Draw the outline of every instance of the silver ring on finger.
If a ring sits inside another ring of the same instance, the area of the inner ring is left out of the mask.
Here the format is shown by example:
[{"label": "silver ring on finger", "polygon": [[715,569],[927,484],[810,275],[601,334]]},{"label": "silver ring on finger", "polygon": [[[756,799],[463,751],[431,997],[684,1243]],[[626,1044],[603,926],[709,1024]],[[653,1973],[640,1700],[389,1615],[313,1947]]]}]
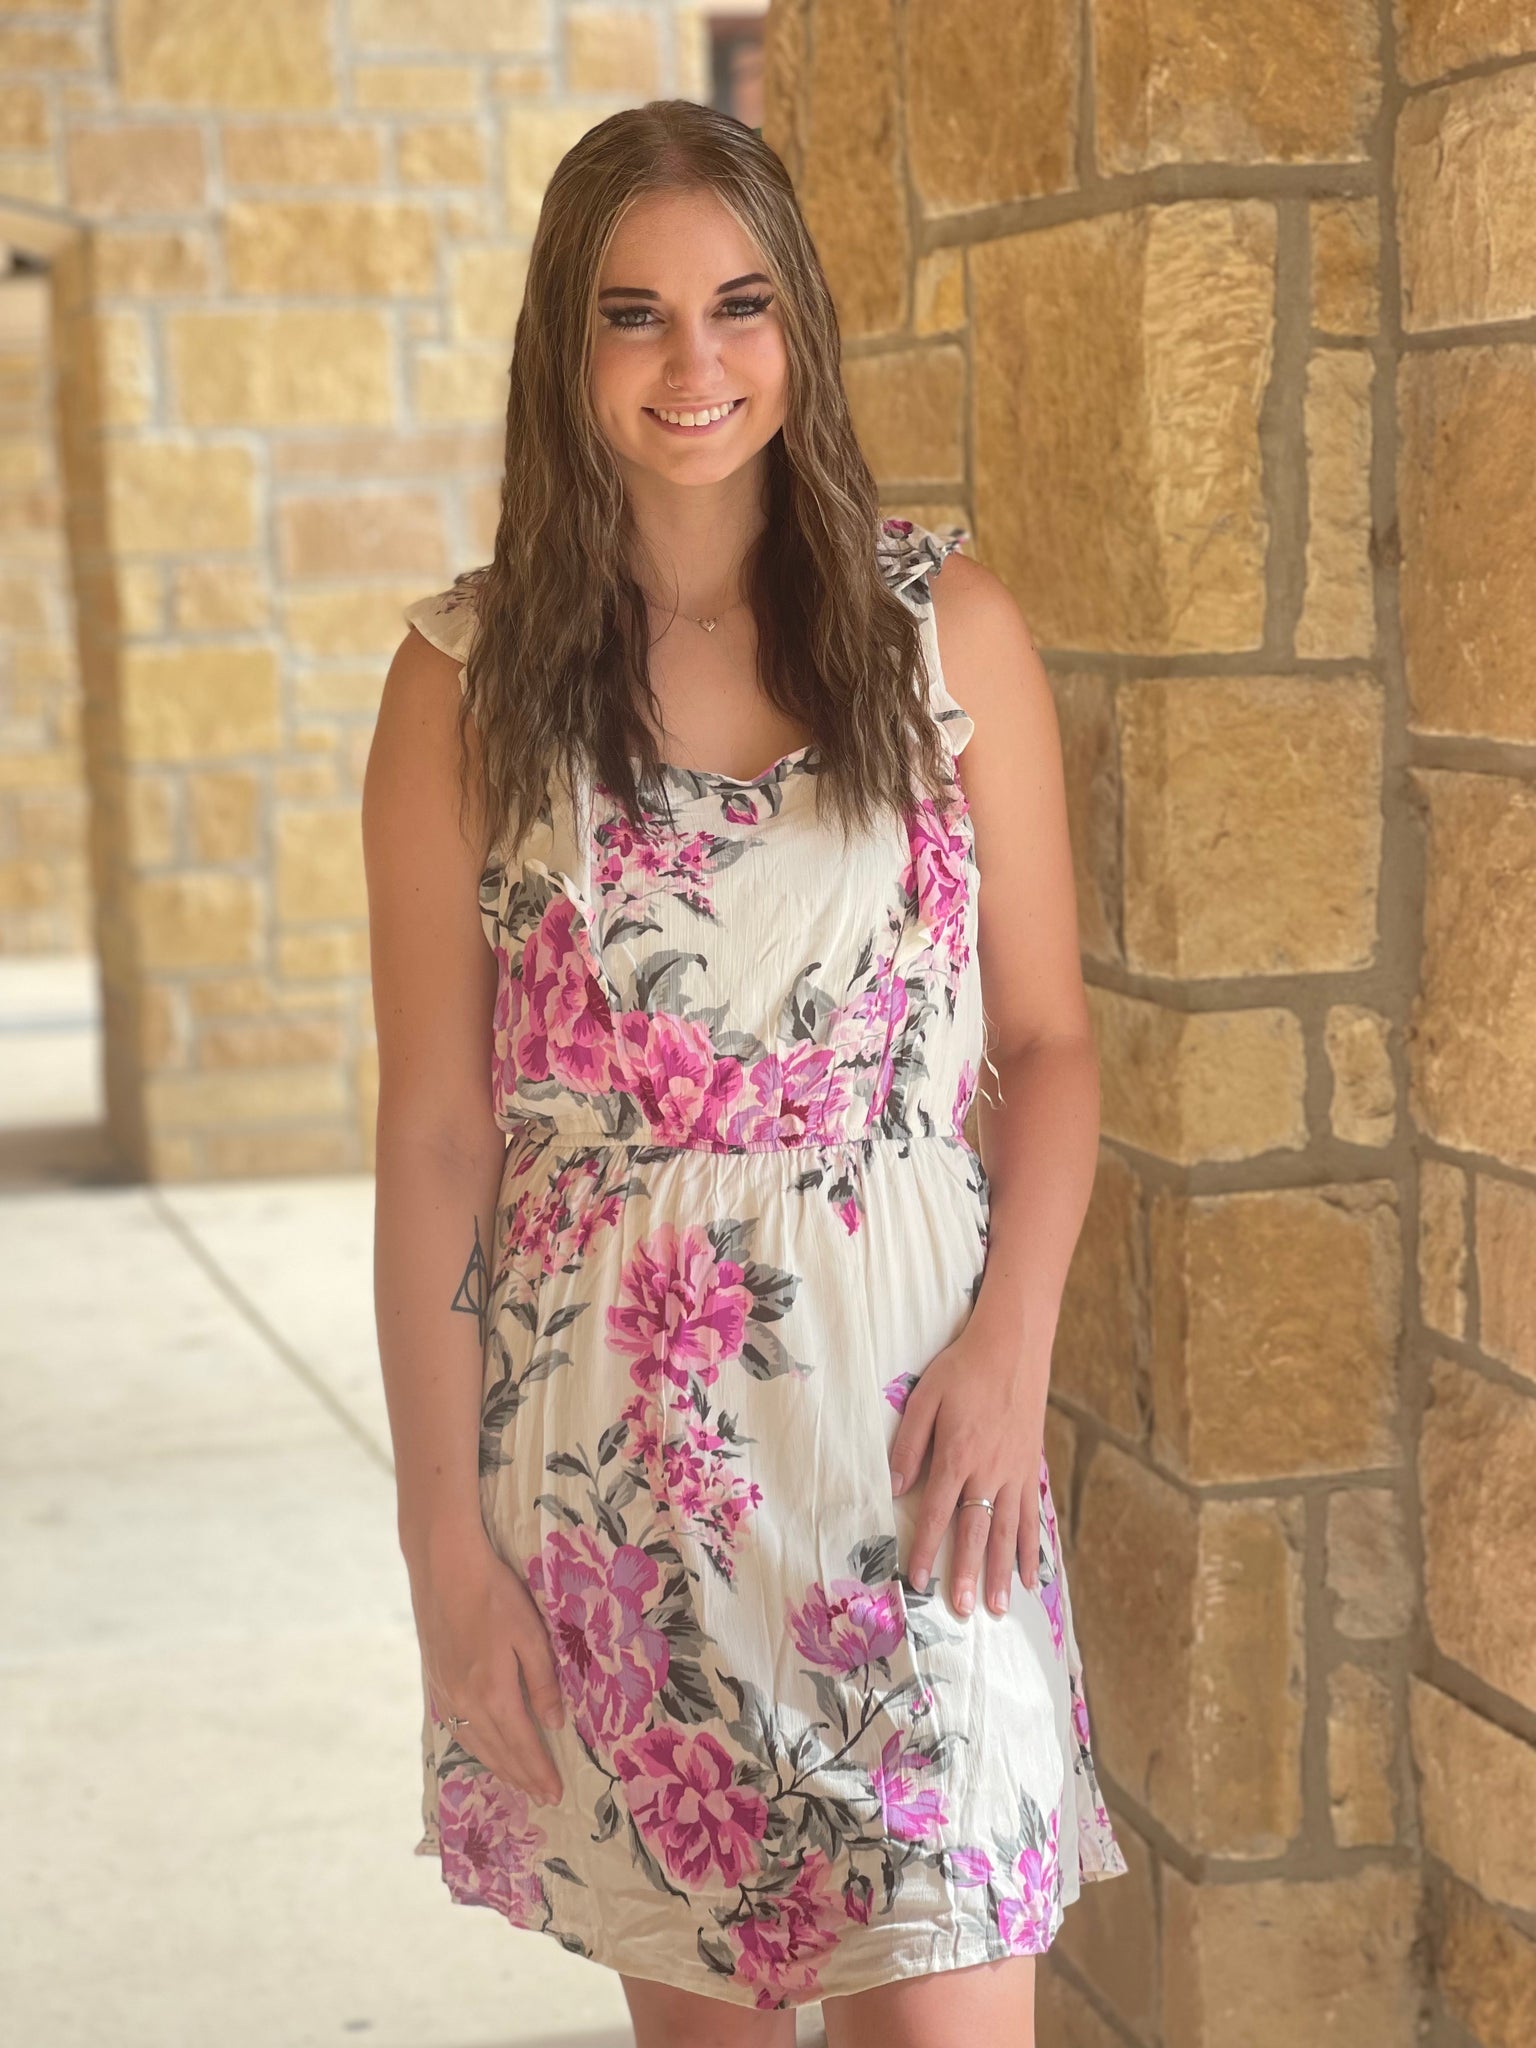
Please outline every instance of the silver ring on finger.
[{"label": "silver ring on finger", "polygon": [[981,1496],[979,1497],[968,1497],[959,1501],[958,1507],[979,1506],[984,1507],[991,1518],[994,1511],[994,1502],[989,1498]]},{"label": "silver ring on finger", "polygon": [[469,1717],[463,1717],[450,1714],[446,1717],[446,1723],[451,1735],[456,1736],[459,1729],[469,1725]]}]

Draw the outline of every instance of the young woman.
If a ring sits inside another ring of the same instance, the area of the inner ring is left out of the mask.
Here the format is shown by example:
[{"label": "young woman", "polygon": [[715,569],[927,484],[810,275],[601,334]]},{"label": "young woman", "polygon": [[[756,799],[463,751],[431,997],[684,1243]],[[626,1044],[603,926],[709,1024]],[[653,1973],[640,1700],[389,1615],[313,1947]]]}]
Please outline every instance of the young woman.
[{"label": "young woman", "polygon": [[[381,1081],[377,1161],[377,1307],[406,1559],[424,1667],[424,1834],[450,1891],[620,1972],[641,2047],[792,2043],[795,2005],[821,1999],[832,2046],[1032,2039],[1033,1969],[1083,1882],[1125,1870],[1100,1795],[1042,1439],[1053,1328],[1095,1167],[1099,1083],[1081,982],[1059,742],[1047,678],[1013,599],[949,534],[882,518],[847,412],[833,303],[782,164],[749,128],[678,100],[622,112],[594,127],[561,161],[543,204],[511,366],[504,492],[493,563],[415,605],[388,676],[363,799]],[[996,1079],[977,1112],[985,1166],[962,1130],[984,1064]]]}]

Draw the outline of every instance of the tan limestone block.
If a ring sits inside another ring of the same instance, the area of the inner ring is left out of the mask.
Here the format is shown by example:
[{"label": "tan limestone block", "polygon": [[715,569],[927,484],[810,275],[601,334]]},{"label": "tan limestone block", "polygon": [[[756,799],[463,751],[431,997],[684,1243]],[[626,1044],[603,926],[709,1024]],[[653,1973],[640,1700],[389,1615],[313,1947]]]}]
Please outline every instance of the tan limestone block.
[{"label": "tan limestone block", "polygon": [[529,251],[504,244],[483,247],[455,249],[449,257],[449,305],[454,337],[464,341],[495,341],[508,355],[524,292]]},{"label": "tan limestone block", "polygon": [[1387,1181],[1189,1197],[1165,1189],[1154,1197],[1151,1211],[1153,1451],[1161,1463],[1197,1483],[1257,1480],[1398,1464],[1396,1357],[1401,1311],[1401,1253],[1395,1187]]},{"label": "tan limestone block", "polygon": [[1397,0],[1395,9],[1398,31],[1397,58],[1399,73],[1406,81],[1423,82],[1481,61],[1536,51],[1536,23],[1527,0],[1437,0]]},{"label": "tan limestone block", "polygon": [[1480,1899],[1476,1892],[1450,1877],[1439,1888],[1439,1913],[1434,1935],[1434,1978],[1445,2007],[1483,2048],[1527,2048],[1536,2037],[1536,1942]]},{"label": "tan limestone block", "polygon": [[198,1068],[206,1071],[340,1062],[345,1057],[347,1032],[334,1020],[271,1018],[206,1026],[198,1039]]},{"label": "tan limestone block", "polygon": [[254,975],[202,976],[187,986],[189,1012],[196,1019],[211,1017],[245,1017],[262,1014],[272,1007],[273,997],[271,986],[264,976]]},{"label": "tan limestone block", "polygon": [[56,72],[95,71],[100,63],[93,38],[85,32],[67,28],[7,27],[0,30],[0,76],[10,76],[23,71]]},{"label": "tan limestone block", "polygon": [[1536,792],[1526,783],[1497,775],[1418,770],[1411,777],[1427,808],[1427,851],[1422,970],[1408,1033],[1411,1106],[1423,1132],[1453,1150],[1488,1153],[1516,1167],[1536,1168],[1536,1056],[1532,1055],[1536,1013],[1536,951],[1530,940],[1536,925]]},{"label": "tan limestone block", "polygon": [[340,792],[340,781],[335,763],[329,760],[279,763],[273,773],[272,793],[278,799],[306,799],[333,800]]},{"label": "tan limestone block", "polygon": [[1254,1500],[1197,1502],[1105,1440],[1097,1446],[1083,1482],[1074,1563],[1074,1613],[1087,1664],[1096,1741],[1106,1772],[1189,1848],[1232,1857],[1266,1857],[1283,1853],[1302,1823],[1300,1747],[1304,1710],[1302,1526],[1298,1504]]},{"label": "tan limestone block", "polygon": [[764,16],[762,70],[762,136],[781,158],[797,190],[802,188],[806,137],[811,110],[804,88],[809,56],[812,0],[776,0]]},{"label": "tan limestone block", "polygon": [[1395,1801],[1397,1733],[1392,1688],[1377,1673],[1357,1665],[1341,1665],[1329,1674],[1327,1727],[1329,1802],[1334,1841],[1341,1847],[1391,1846],[1396,1840]]},{"label": "tan limestone block", "polygon": [[49,146],[50,136],[47,95],[40,85],[16,81],[0,86],[0,147],[19,150],[43,150]]},{"label": "tan limestone block", "polygon": [[0,568],[0,628],[9,633],[36,633],[48,630],[50,623],[50,594],[41,587],[35,573],[18,574],[6,568]]},{"label": "tan limestone block", "polygon": [[1536,1810],[1536,1748],[1415,1675],[1409,1679],[1410,1731],[1420,1782],[1420,1809],[1425,1847],[1486,1900],[1528,1913],[1536,1911],[1536,1855],[1532,1851],[1531,1816]]},{"label": "tan limestone block", "polygon": [[78,750],[73,746],[26,753],[0,754],[0,789],[30,789],[74,785],[80,780],[80,759]]},{"label": "tan limestone block", "polygon": [[1365,1006],[1341,1004],[1330,1006],[1325,1017],[1324,1040],[1334,1083],[1329,1115],[1335,1135],[1350,1143],[1375,1147],[1387,1146],[1395,1136],[1397,1117],[1396,1085],[1391,1058],[1392,1020]]},{"label": "tan limestone block", "polygon": [[294,675],[291,682],[292,701],[297,712],[327,714],[375,714],[378,709],[386,668],[376,662],[354,667],[302,668]]},{"label": "tan limestone block", "polygon": [[259,849],[261,786],[256,776],[246,771],[194,774],[188,781],[188,816],[193,855],[198,862],[208,864],[255,859]]},{"label": "tan limestone block", "polygon": [[537,226],[544,191],[559,160],[607,111],[590,105],[513,103],[505,114],[502,137],[502,169],[507,228],[514,233],[532,236]]},{"label": "tan limestone block", "polygon": [[1527,743],[1536,741],[1536,690],[1531,689],[1531,650],[1536,641],[1536,582],[1529,569],[1536,552],[1536,495],[1529,483],[1536,466],[1536,348],[1513,345],[1411,351],[1399,366],[1399,484],[1402,542],[1402,631],[1413,726],[1423,731],[1482,735]]},{"label": "tan limestone block", "polygon": [[278,811],[273,820],[277,913],[285,924],[342,920],[367,915],[359,815],[352,805],[319,809]]},{"label": "tan limestone block", "polygon": [[1142,679],[1117,694],[1124,790],[1125,937],[1128,962],[1144,971],[1182,977],[1309,972],[1369,965],[1375,952],[1380,857],[1383,702],[1380,685],[1371,677],[1215,677]]},{"label": "tan limestone block", "polygon": [[556,93],[555,69],[548,62],[525,61],[497,64],[491,68],[490,89],[494,98],[507,100],[548,99]]},{"label": "tan limestone block", "polygon": [[438,483],[446,473],[488,471],[498,482],[503,461],[503,434],[493,428],[400,429],[387,432],[347,431],[274,441],[271,448],[272,473],[279,477],[355,478],[371,483],[394,477],[422,477]]},{"label": "tan limestone block", "polygon": [[255,548],[258,540],[257,470],[252,450],[246,446],[148,440],[112,442],[106,452],[104,483],[109,546],[126,553]]},{"label": "tan limestone block", "polygon": [[1418,2039],[1420,1996],[1415,1956],[1420,1896],[1420,1876],[1408,1863],[1383,1861],[1362,1864],[1344,1876],[1317,1879],[1275,1878],[1247,1884],[1192,1884],[1166,1862],[1162,1869],[1163,2040],[1182,2048],[1377,2048]]},{"label": "tan limestone block", "polygon": [[69,199],[75,210],[100,219],[151,214],[201,213],[206,203],[207,172],[201,131],[191,124],[133,124],[71,128],[65,141]]},{"label": "tan limestone block", "polygon": [[1536,1382],[1536,1190],[1480,1173],[1476,1183],[1476,1229],[1480,1311],[1479,1340],[1481,1349]]},{"label": "tan limestone block", "polygon": [[138,990],[136,1047],[139,1060],[146,1071],[155,1072],[183,1069],[187,1065],[189,1042],[183,990],[177,984],[143,983]]},{"label": "tan limestone block", "polygon": [[1123,2038],[1100,2014],[1097,2009],[1064,1971],[1047,1957],[1042,1959],[1035,1972],[1033,2037],[1038,2048],[1123,2048]]},{"label": "tan limestone block", "polygon": [[338,657],[392,654],[404,635],[399,611],[423,590],[419,578],[407,583],[286,592],[283,602],[285,640],[293,652],[301,656]]},{"label": "tan limestone block", "polygon": [[1397,128],[1396,161],[1403,325],[1410,332],[1527,317],[1536,311],[1536,211],[1528,201],[1536,167],[1536,67],[1525,66],[1461,81],[1405,100]]},{"label": "tan limestone block", "polygon": [[1147,1247],[1143,1192],[1133,1168],[1118,1154],[1103,1147],[1085,1218],[1065,1282],[1051,1357],[1051,1390],[1133,1440],[1146,1435],[1149,1400],[1147,1378]]},{"label": "tan limestone block", "polygon": [[256,7],[239,0],[117,0],[113,10],[113,43],[118,85],[125,102],[168,103],[192,107],[292,111],[330,107],[337,102],[331,11],[308,0],[264,0]]},{"label": "tan limestone block", "polygon": [[412,399],[415,418],[424,423],[475,423],[504,418],[507,409],[509,352],[506,346],[436,346],[428,344],[415,349],[412,365]]},{"label": "tan limestone block", "polygon": [[444,238],[447,243],[483,241],[499,231],[491,192],[450,194],[440,201],[439,214]]},{"label": "tan limestone block", "polygon": [[917,259],[913,293],[913,331],[924,337],[953,332],[963,328],[966,323],[964,258],[958,246],[931,251]]},{"label": "tan limestone block", "polygon": [[264,568],[254,563],[213,563],[195,562],[179,564],[174,573],[173,602],[177,630],[185,632],[219,632],[263,629],[269,622],[271,605],[269,584]]},{"label": "tan limestone block", "polygon": [[1379,211],[1375,197],[1330,197],[1313,201],[1308,211],[1310,241],[1312,324],[1320,332],[1357,336],[1374,336],[1380,325],[1379,267],[1380,263]]},{"label": "tan limestone block", "polygon": [[831,288],[844,340],[894,332],[907,324],[911,241],[901,141],[903,117],[895,0],[842,0],[839,6],[818,8],[803,91],[812,114],[798,186],[799,198]]},{"label": "tan limestone block", "polygon": [[356,1171],[360,1165],[355,1144],[344,1128],[320,1128],[305,1130],[277,1130],[209,1133],[203,1143],[208,1172],[214,1177],[236,1179],[263,1178]]},{"label": "tan limestone block", "polygon": [[380,62],[355,64],[352,75],[354,104],[360,109],[417,115],[436,112],[477,112],[481,101],[481,79],[478,67]]},{"label": "tan limestone block", "polygon": [[321,201],[242,201],[230,203],[224,214],[227,274],[232,291],[261,294],[340,296],[422,296],[436,288],[435,238],[430,208],[418,202],[381,199],[332,199]]},{"label": "tan limestone block", "polygon": [[[1012,0],[936,0],[906,36],[905,115],[914,186],[925,214],[938,215],[1074,189],[1082,15],[1072,0],[1044,0],[1025,8]],[[827,9],[821,8],[815,23],[819,39]]]},{"label": "tan limestone block", "polygon": [[1110,1807],[1111,1821],[1128,1867],[1115,1881],[1083,1884],[1075,1907],[1066,1912],[1058,1938],[1062,1953],[1131,2029],[1152,2039],[1157,2023],[1158,1921],[1156,1891],[1156,1863],[1152,1852],[1123,1814]]},{"label": "tan limestone block", "polygon": [[273,649],[201,645],[161,648],[133,646],[125,647],[120,654],[122,743],[126,758],[138,761],[181,761],[273,752],[280,743],[281,726],[277,658]]},{"label": "tan limestone block", "polygon": [[138,944],[140,964],[146,972],[253,964],[261,956],[264,905],[260,885],[252,878],[221,873],[187,873],[144,876],[130,882],[126,891],[128,913]]},{"label": "tan limestone block", "polygon": [[[1421,1313],[1426,1323],[1449,1336],[1460,1338],[1466,1336],[1468,1259],[1467,1212],[1469,1176],[1456,1165],[1426,1157],[1419,1162],[1419,1228],[1417,1256]],[[1487,1318],[1487,1282],[1483,1282],[1483,1316]]]},{"label": "tan limestone block", "polygon": [[56,159],[51,156],[40,156],[19,152],[0,152],[0,188],[11,200],[22,200],[35,207],[59,208],[65,204],[65,190]]},{"label": "tan limestone block", "polygon": [[355,926],[348,928],[280,933],[277,942],[277,967],[279,975],[286,980],[330,980],[339,976],[368,973],[369,963],[368,935],[365,927]]},{"label": "tan limestone block", "polygon": [[101,229],[94,236],[95,275],[98,289],[103,296],[121,295],[134,298],[165,295],[192,296],[207,293],[211,282],[211,246],[207,232],[200,228],[152,229]]},{"label": "tan limestone block", "polygon": [[205,1170],[202,1144],[195,1137],[151,1128],[142,1133],[142,1163],[145,1176],[151,1182],[163,1184],[202,1180]]},{"label": "tan limestone block", "polygon": [[1536,1471],[1536,1396],[1487,1378],[1473,1368],[1440,1358],[1432,1366],[1431,1399],[1423,1417],[1418,1462],[1423,1527],[1425,1612],[1438,1649],[1527,1708],[1536,1708],[1536,1632],[1532,1628],[1531,1588],[1536,1585],[1536,1518],[1531,1511],[1532,1476]]},{"label": "tan limestone block", "polygon": [[97,424],[108,429],[141,425],[151,418],[154,407],[154,372],[146,324],[138,313],[125,311],[102,312],[95,322],[98,352],[95,367]]},{"label": "tan limestone block", "polygon": [[329,187],[335,185],[377,185],[383,178],[382,136],[377,126],[345,121],[320,121],[225,125],[221,138],[226,181],[235,186]]},{"label": "tan limestone block", "polygon": [[1194,1012],[1173,1010],[1160,1003],[1092,984],[1086,990],[1095,1040],[1100,1052],[1102,1127],[1105,1135],[1186,1165],[1205,1159],[1244,1159],[1272,1150],[1302,1150],[1309,1141],[1305,1114],[1306,1054],[1301,1023],[1292,1011],[1276,1008]]},{"label": "tan limestone block", "polygon": [[1114,685],[1109,678],[1086,671],[1050,678],[1061,745],[1080,943],[1086,952],[1100,959],[1118,960],[1122,953],[1120,926],[1122,902],[1119,751],[1114,712]]},{"label": "tan limestone block", "polygon": [[1106,175],[1134,172],[1158,163],[1350,161],[1366,157],[1380,94],[1377,15],[1369,0],[1342,0],[1321,9],[1309,0],[1229,0],[1218,15],[1208,15],[1192,0],[1094,0],[1093,29],[1098,169]]},{"label": "tan limestone block", "polygon": [[55,878],[50,864],[36,859],[0,859],[0,912],[13,913],[44,909],[54,900]]},{"label": "tan limestone block", "polygon": [[336,1064],[314,1067],[283,1066],[150,1076],[145,1089],[146,1112],[153,1125],[166,1130],[205,1129],[221,1125],[280,1125],[344,1116],[348,1110],[346,1077]]},{"label": "tan limestone block", "polygon": [[1326,1532],[1326,1585],[1333,1602],[1333,1625],[1339,1634],[1355,1641],[1396,1637],[1410,1629],[1416,1612],[1417,1589],[1414,1571],[1409,1559],[1403,1506],[1398,1494],[1384,1487],[1366,1486],[1340,1489],[1328,1496]]},{"label": "tan limestone block", "polygon": [[459,186],[480,187],[489,175],[486,137],[478,125],[471,122],[431,122],[402,127],[396,141],[397,170],[402,184],[417,187]]},{"label": "tan limestone block", "polygon": [[1256,200],[1201,199],[1101,215],[992,239],[970,249],[976,526],[979,553],[1013,590],[1041,646],[1164,653],[1253,650],[1263,638],[1268,521],[1261,484],[1258,417],[1269,376],[1274,315],[1275,210]]},{"label": "tan limestone block", "polygon": [[412,574],[424,582],[450,579],[442,494],[432,490],[383,490],[294,495],[278,506],[279,557],[286,576],[300,578]]},{"label": "tan limestone block", "polygon": [[623,95],[640,104],[659,95],[661,90],[661,64],[656,19],[650,15],[601,7],[573,7],[565,14],[565,85],[567,92]]},{"label": "tan limestone block", "polygon": [[964,351],[948,344],[849,359],[843,365],[843,376],[856,432],[876,480],[886,487],[904,479],[958,480],[964,472],[964,405],[966,370]]},{"label": "tan limestone block", "polygon": [[546,39],[545,11],[541,0],[478,0],[473,8],[463,6],[460,0],[350,0],[350,26],[353,43],[362,51],[373,45],[396,50],[473,55],[510,55],[540,50]]},{"label": "tan limestone block", "polygon": [[387,423],[395,413],[390,329],[383,314],[370,309],[326,309],[168,313],[165,326],[175,416],[192,425],[323,426]]},{"label": "tan limestone block", "polygon": [[1296,629],[1296,653],[1303,658],[1370,657],[1375,647],[1374,574],[1371,553],[1372,524],[1370,503],[1372,358],[1362,350],[1315,350],[1308,365],[1304,420],[1308,471],[1308,522],[1303,610]]}]

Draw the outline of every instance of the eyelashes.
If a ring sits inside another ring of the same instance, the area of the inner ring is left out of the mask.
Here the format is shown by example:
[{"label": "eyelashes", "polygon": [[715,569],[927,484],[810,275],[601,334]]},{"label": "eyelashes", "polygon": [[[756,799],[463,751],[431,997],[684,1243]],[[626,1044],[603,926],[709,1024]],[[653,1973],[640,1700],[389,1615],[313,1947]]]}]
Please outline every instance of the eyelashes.
[{"label": "eyelashes", "polygon": [[[760,316],[774,303],[771,294],[730,299],[724,302],[723,309],[731,321],[743,324]],[[637,306],[603,311],[603,319],[617,332],[640,332],[651,323],[649,309]],[[642,319],[630,319],[633,314],[642,315]],[[732,311],[733,307],[746,309],[742,311]]]}]

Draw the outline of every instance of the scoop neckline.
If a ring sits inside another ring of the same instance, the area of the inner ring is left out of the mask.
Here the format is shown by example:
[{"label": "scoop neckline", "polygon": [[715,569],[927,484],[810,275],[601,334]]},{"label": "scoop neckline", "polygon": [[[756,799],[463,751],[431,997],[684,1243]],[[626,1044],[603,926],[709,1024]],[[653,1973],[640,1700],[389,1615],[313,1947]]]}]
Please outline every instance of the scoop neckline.
[{"label": "scoop neckline", "polygon": [[[816,752],[816,743],[813,739],[782,754],[756,776],[746,777],[731,776],[721,771],[688,767],[666,760],[659,761],[659,768],[666,773],[718,787],[747,789],[758,787],[776,778],[789,765]],[[631,765],[638,768],[642,765],[638,757],[631,755]]]}]

